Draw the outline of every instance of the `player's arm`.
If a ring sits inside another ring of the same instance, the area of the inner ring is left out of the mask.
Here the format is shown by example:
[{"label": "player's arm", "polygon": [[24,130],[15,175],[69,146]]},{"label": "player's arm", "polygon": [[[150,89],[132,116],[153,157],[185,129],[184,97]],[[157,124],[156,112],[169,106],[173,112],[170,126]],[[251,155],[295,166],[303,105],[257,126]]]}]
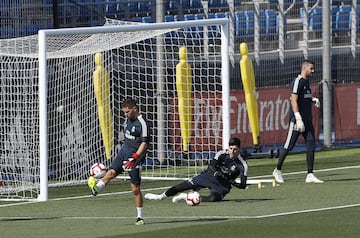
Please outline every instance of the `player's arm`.
[{"label": "player's arm", "polygon": [[240,176],[239,174],[240,179],[240,183],[236,182],[236,179],[232,184],[232,185],[240,189],[246,189],[247,185],[247,179],[248,169],[248,165],[246,161],[240,155],[239,160],[241,161],[241,165],[239,166],[240,172]]},{"label": "player's arm", "polygon": [[239,183],[235,181],[232,184],[233,186],[238,188],[241,189],[246,189],[247,185],[247,176],[246,176],[243,174],[241,174],[240,177],[240,183]]},{"label": "player's arm", "polygon": [[294,113],[299,112],[299,109],[297,101],[298,99],[298,94],[292,93],[290,97],[290,101],[291,103],[292,109]]},{"label": "player's arm", "polygon": [[150,136],[150,129],[146,121],[141,118],[139,120],[141,124],[141,142],[137,150],[133,155],[132,157],[135,159],[136,159],[136,165],[137,165],[141,162],[139,158],[147,151],[150,139],[149,134]]},{"label": "player's arm", "polygon": [[144,153],[145,153],[148,147],[148,143],[144,141],[144,142],[141,143],[136,152],[136,153],[138,156],[139,157]]},{"label": "player's arm", "polygon": [[140,156],[146,151],[148,146],[147,142],[141,142],[141,143],[137,150],[128,160],[123,162],[123,167],[124,171],[130,171],[136,166],[140,164],[141,162]]},{"label": "player's arm", "polygon": [[297,129],[300,133],[301,132],[305,131],[305,127],[303,122],[302,117],[299,111],[299,107],[297,102],[298,100],[298,94],[292,93],[290,98],[292,109],[293,110],[296,121],[296,131]]}]

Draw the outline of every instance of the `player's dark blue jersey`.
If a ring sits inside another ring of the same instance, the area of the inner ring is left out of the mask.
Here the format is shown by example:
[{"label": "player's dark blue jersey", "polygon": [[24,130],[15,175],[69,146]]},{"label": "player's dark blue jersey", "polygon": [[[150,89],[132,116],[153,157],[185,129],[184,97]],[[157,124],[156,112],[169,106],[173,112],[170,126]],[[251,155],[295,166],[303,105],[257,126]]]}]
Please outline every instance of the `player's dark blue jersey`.
[{"label": "player's dark blue jersey", "polygon": [[[312,95],[309,80],[306,80],[300,75],[292,81],[290,85],[291,91],[291,93],[296,94],[298,95],[298,99],[297,101],[299,109],[302,119],[303,120],[305,124],[312,123]],[[293,112],[291,109],[290,120],[295,123],[295,117]]]},{"label": "player's dark blue jersey", "polygon": [[124,125],[124,135],[125,139],[124,143],[122,147],[123,153],[127,154],[126,158],[128,158],[132,156],[137,150],[142,142],[144,142],[149,143],[150,137],[150,130],[148,124],[148,122],[141,116],[143,115],[139,115],[135,120],[131,120],[129,119],[125,120]]},{"label": "player's dark blue jersey", "polygon": [[214,171],[222,175],[216,177],[222,181],[222,182],[232,184],[235,180],[235,179],[239,177],[243,179],[245,175],[246,176],[247,176],[248,166],[245,160],[239,154],[239,157],[235,159],[231,159],[227,151],[219,151],[215,156],[215,157],[211,162],[208,168],[208,172],[214,174]]}]

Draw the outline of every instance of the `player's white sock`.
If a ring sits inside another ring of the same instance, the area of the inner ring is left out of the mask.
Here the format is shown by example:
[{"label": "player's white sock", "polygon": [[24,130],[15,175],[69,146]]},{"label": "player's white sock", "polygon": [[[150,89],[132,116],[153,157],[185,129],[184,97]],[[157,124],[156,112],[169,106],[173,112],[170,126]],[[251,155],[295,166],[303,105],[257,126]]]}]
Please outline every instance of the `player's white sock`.
[{"label": "player's white sock", "polygon": [[104,188],[106,184],[101,180],[100,179],[97,183],[97,191],[99,192]]},{"label": "player's white sock", "polygon": [[160,193],[161,199],[161,200],[165,199],[167,197],[165,193],[165,192],[161,194]]},{"label": "player's white sock", "polygon": [[139,218],[143,219],[143,208],[141,207],[137,207],[137,218]]}]

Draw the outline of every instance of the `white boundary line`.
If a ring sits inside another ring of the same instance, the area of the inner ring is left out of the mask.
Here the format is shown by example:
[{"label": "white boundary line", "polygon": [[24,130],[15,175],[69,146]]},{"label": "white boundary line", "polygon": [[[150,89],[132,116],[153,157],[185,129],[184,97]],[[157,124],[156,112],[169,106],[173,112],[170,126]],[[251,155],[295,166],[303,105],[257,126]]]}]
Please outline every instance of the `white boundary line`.
[{"label": "white boundary line", "polygon": [[[249,216],[146,216],[146,219],[185,219],[183,220],[190,219],[247,219],[260,219],[264,218],[284,216],[296,214],[301,214],[315,212],[334,210],[355,207],[359,207],[360,204],[350,204],[348,205],[344,205],[331,207],[327,207],[315,209],[300,210],[296,211],[269,214],[265,215]],[[51,219],[72,220],[87,220],[110,219],[131,219],[135,217],[127,217],[123,216],[121,217],[53,217],[45,218],[37,217],[0,217],[0,221],[5,220],[27,220]]]}]

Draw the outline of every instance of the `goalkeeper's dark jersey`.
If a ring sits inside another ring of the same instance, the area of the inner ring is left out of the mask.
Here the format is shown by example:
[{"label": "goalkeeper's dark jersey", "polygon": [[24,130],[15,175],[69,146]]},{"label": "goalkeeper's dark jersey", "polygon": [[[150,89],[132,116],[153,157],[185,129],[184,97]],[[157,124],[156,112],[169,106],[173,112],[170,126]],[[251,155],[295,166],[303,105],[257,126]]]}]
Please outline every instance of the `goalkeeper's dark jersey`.
[{"label": "goalkeeper's dark jersey", "polygon": [[[298,95],[298,99],[297,101],[299,109],[299,111],[306,126],[307,125],[312,123],[312,95],[309,80],[306,80],[300,75],[292,81],[290,86],[291,90],[291,93],[296,94]],[[295,123],[295,117],[293,112],[292,110],[290,116],[291,114],[290,120]]]},{"label": "goalkeeper's dark jersey", "polygon": [[246,179],[248,170],[248,166],[246,161],[240,155],[235,159],[231,159],[228,152],[229,151],[223,150],[221,151],[220,151],[216,154],[214,159],[213,159],[208,167],[207,171],[213,174],[216,174],[216,176],[221,182],[226,183],[232,184],[235,180],[236,178],[240,177],[241,181],[242,180]]}]

